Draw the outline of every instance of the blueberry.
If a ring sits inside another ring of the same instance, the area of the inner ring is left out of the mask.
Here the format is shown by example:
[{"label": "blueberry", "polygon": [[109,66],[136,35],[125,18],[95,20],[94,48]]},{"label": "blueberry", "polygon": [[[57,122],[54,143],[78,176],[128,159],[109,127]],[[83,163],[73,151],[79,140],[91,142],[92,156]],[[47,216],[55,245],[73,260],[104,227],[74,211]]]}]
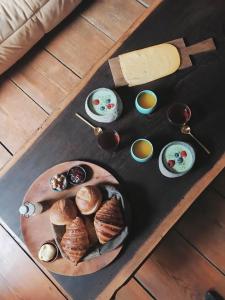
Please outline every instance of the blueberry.
[{"label": "blueberry", "polygon": [[108,99],[107,98],[106,103],[110,103],[111,101],[112,100]]},{"label": "blueberry", "polygon": [[183,161],[183,158],[181,157],[180,156],[177,160],[177,161],[180,165]]},{"label": "blueberry", "polygon": [[102,105],[100,108],[101,111],[104,111],[105,109],[104,105],[103,107]]},{"label": "blueberry", "polygon": [[175,153],[175,157],[178,158],[179,157],[179,153]]}]

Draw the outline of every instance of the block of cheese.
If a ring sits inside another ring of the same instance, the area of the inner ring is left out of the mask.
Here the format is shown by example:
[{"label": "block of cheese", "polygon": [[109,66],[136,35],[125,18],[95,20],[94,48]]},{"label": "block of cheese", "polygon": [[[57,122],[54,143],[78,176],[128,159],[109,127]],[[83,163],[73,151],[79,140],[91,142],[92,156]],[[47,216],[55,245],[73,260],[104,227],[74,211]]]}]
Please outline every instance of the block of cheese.
[{"label": "block of cheese", "polygon": [[133,86],[147,83],[171,74],[175,72],[179,68],[180,64],[180,56],[178,51],[176,47],[170,44],[165,43],[150,47],[139,50],[134,51],[120,55],[119,58],[120,65],[123,75],[129,86]]}]

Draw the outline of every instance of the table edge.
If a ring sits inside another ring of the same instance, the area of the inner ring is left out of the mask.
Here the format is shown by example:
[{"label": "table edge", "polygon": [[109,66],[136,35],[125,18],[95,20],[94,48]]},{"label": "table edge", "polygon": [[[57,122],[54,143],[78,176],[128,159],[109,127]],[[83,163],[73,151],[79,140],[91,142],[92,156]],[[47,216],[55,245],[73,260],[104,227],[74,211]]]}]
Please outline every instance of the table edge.
[{"label": "table edge", "polygon": [[30,140],[22,146],[10,160],[4,166],[0,171],[0,178],[8,172],[17,162],[31,147],[44,132],[57,118],[63,111],[74,99],[78,95],[100,67],[110,58],[123,43],[138,27],[148,16],[165,0],[153,0],[153,3],[147,8],[144,11],[118,40],[106,53],[102,58],[97,61],[76,87],[72,89],[70,93],[66,96],[60,105],[44,122],[32,136]]},{"label": "table edge", "polygon": [[110,299],[118,290],[132,275],[139,267],[140,265],[153,250],[162,239],[173,226],[187,210],[195,201],[198,197],[215,178],[225,167],[225,153],[223,153],[219,160],[215,163],[211,169],[201,177],[183,197],[181,200],[148,237],[146,241],[137,250],[134,255],[131,259],[119,272],[98,296],[96,300],[103,300]]}]

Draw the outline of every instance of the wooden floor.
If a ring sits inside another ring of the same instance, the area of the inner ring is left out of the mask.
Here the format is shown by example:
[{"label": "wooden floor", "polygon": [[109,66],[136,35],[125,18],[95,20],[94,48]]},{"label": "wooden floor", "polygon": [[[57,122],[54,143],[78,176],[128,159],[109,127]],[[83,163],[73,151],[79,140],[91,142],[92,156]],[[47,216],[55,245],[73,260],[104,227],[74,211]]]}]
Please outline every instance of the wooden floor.
[{"label": "wooden floor", "polygon": [[102,0],[90,1],[84,0],[80,7],[74,12],[52,32],[40,42],[23,58],[9,71],[1,77],[0,82],[0,170],[20,148],[40,129],[51,114],[58,108],[65,98],[79,83],[83,79],[98,60],[115,44],[134,22],[145,10],[153,0]]},{"label": "wooden floor", "polygon": [[181,219],[166,236],[148,258],[143,263],[134,275],[116,294],[116,300],[156,299],[161,300],[199,300],[204,299],[205,293],[209,290],[214,290],[225,299],[225,169],[205,191]]}]

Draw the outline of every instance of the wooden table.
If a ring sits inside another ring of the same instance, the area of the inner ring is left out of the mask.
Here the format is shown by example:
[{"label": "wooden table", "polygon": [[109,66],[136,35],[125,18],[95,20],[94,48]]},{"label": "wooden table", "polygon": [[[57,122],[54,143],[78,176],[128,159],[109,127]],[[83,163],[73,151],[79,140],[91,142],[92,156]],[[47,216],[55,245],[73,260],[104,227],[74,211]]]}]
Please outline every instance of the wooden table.
[{"label": "wooden table", "polygon": [[[194,59],[195,66],[153,83],[133,88],[121,88],[116,90],[123,100],[125,110],[121,118],[111,125],[120,132],[122,139],[121,148],[116,154],[112,155],[98,150],[92,131],[77,119],[74,118],[74,111],[84,114],[84,100],[90,91],[101,86],[112,88],[113,82],[107,62],[100,68],[75,99],[58,117],[47,129],[38,140],[14,166],[0,179],[1,202],[1,216],[19,237],[20,235],[18,209],[26,190],[35,178],[48,168],[60,162],[77,159],[92,161],[101,165],[112,172],[120,181],[127,195],[133,210],[133,225],[129,239],[124,250],[117,260],[106,268],[92,275],[70,278],[54,275],[57,281],[76,299],[108,299],[114,292],[132,273],[178,219],[193,202],[202,191],[223,168],[225,164],[224,110],[225,80],[225,59],[224,55],[225,43],[224,27],[223,22],[225,15],[225,3],[220,0],[213,1],[203,0],[177,1],[165,0],[123,44],[114,55],[181,37],[185,38],[190,43],[194,43],[209,37],[214,37],[217,45],[217,51],[199,56]],[[197,161],[192,171],[184,177],[176,179],[168,179],[162,176],[158,169],[158,157],[160,149],[168,142],[174,140],[192,141],[187,137],[183,136],[168,124],[165,114],[168,105],[175,101],[188,103],[192,109],[193,113],[191,124],[193,131],[211,150],[212,154],[208,156],[194,144],[197,152]],[[154,145],[155,153],[153,159],[147,163],[140,165],[132,160],[129,153],[129,148],[131,141],[139,137],[149,137]],[[151,116],[145,117],[137,113],[134,108],[134,97],[143,88],[153,89],[158,96],[158,108]]]}]

